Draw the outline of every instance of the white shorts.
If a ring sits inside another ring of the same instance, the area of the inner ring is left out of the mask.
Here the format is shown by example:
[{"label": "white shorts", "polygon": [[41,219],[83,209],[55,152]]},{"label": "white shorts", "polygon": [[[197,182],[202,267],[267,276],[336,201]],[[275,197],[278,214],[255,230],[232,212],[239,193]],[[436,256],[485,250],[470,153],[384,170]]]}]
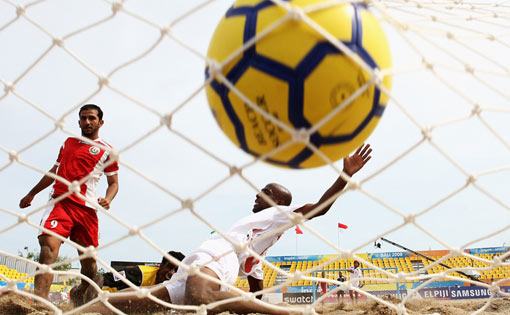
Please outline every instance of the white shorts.
[{"label": "white shorts", "polygon": [[[221,257],[215,257],[212,253],[222,253],[226,252],[227,247],[222,244],[213,244],[209,243],[206,250],[202,248],[186,256],[182,263],[189,265],[194,264],[198,266],[204,266],[212,270],[218,277],[221,281],[232,286],[237,279],[239,271],[239,262],[236,253],[232,252]],[[184,304],[187,275],[178,280],[168,280],[164,282],[170,297],[171,303],[182,305]],[[177,279],[187,272],[184,268],[179,267],[177,272],[173,276],[172,278]],[[220,291],[229,291],[228,287],[222,285]],[[228,243],[228,251],[232,251],[232,247]]]}]

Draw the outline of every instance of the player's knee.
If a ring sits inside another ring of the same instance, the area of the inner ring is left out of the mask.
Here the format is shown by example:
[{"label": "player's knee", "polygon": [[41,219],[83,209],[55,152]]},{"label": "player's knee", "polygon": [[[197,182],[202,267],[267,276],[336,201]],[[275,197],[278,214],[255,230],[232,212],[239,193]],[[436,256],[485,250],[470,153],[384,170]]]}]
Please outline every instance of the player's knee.
[{"label": "player's knee", "polygon": [[86,258],[80,259],[80,262],[82,266],[86,266],[90,268],[95,268],[96,266],[96,262],[94,258],[91,258],[90,257]]},{"label": "player's knee", "polygon": [[88,259],[84,259],[80,260],[81,264],[81,267],[82,271],[89,271],[94,273],[93,277],[95,276],[97,267],[95,260],[92,258],[86,258]]},{"label": "player's knee", "polygon": [[196,305],[207,304],[202,302],[204,300],[201,294],[195,291],[187,290],[186,289],[185,295],[184,304],[189,305]]},{"label": "player's knee", "polygon": [[57,252],[54,251],[50,246],[46,245],[41,245],[41,250],[40,254],[39,261],[41,264],[50,264],[55,262],[57,258]]},{"label": "player's knee", "polygon": [[211,301],[208,299],[207,295],[200,291],[190,290],[186,290],[185,297],[185,304],[188,305],[197,305],[208,304],[213,301]]},{"label": "player's knee", "polygon": [[208,304],[212,302],[211,296],[208,292],[208,287],[204,285],[203,281],[204,280],[197,276],[192,276],[187,278],[185,293],[185,304],[190,305],[197,305]]}]

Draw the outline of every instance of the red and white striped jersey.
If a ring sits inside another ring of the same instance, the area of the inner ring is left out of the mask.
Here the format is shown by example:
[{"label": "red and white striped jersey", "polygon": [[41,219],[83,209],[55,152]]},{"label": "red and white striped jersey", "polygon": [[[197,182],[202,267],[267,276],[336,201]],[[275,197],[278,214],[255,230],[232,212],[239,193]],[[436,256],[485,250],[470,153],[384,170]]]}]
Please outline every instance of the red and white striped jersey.
[{"label": "red and white striped jersey", "polygon": [[[57,174],[70,182],[79,181],[88,176],[88,178],[80,185],[80,194],[91,200],[97,201],[96,188],[103,171],[106,176],[116,175],[119,169],[117,161],[111,160],[110,155],[111,150],[105,150],[99,146],[93,145],[76,138],[70,137],[64,143],[61,148],[55,165],[58,167]],[[56,179],[53,189],[52,196],[57,197],[68,192],[69,188],[66,184]],[[68,198],[80,204],[93,208],[93,205],[77,196],[74,192]],[[109,144],[98,138],[94,141],[105,147],[112,148]]]}]

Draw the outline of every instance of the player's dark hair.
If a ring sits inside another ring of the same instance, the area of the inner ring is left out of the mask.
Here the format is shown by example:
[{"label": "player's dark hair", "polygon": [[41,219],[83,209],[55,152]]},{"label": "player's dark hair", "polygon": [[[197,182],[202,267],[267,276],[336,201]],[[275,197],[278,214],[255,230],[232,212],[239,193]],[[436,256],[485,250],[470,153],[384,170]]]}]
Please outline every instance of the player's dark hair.
[{"label": "player's dark hair", "polygon": [[102,120],[103,116],[103,112],[100,107],[94,104],[86,104],[81,107],[79,111],[79,115],[81,115],[81,112],[85,110],[95,110],[97,111],[99,120]]},{"label": "player's dark hair", "polygon": [[[174,251],[169,251],[168,254],[169,255],[181,261],[185,258],[185,255],[183,253]],[[161,265],[172,264],[172,262],[171,262],[163,256],[161,263]]]}]

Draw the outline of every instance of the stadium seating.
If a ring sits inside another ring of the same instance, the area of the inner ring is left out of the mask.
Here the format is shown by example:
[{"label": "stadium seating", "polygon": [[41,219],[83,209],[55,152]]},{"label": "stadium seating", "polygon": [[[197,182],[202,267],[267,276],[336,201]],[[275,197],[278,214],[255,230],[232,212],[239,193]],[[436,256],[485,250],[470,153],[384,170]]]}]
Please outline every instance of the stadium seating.
[{"label": "stadium seating", "polygon": [[[20,282],[27,283],[33,283],[34,281],[34,277],[28,277],[27,279],[28,274],[26,273],[21,273],[19,272],[15,269],[11,269],[4,265],[0,265],[0,274],[2,274],[9,279],[15,279],[13,280],[22,279]],[[2,281],[1,277],[0,281]]]},{"label": "stadium seating", "polygon": [[[431,267],[432,262],[422,257],[414,256],[409,257],[368,259],[369,262],[375,266],[382,268],[397,268],[395,269],[385,269],[390,273],[402,272],[409,273],[416,271],[415,266],[422,266],[425,268],[422,273],[430,275],[447,271],[447,268],[438,264]],[[503,279],[510,279],[510,266],[500,266],[496,268],[490,268],[491,263],[475,260],[462,256],[447,258],[442,263],[453,268],[477,267],[489,269],[480,271],[480,279],[488,282]],[[307,260],[296,260],[271,263],[276,267],[284,269],[291,273],[298,271],[305,273],[309,270],[321,264],[327,263],[326,259],[317,261]],[[388,276],[380,271],[370,268],[362,264],[361,266],[363,277],[373,279],[364,281],[365,284],[378,284],[387,283]],[[264,278],[264,287],[272,287],[276,284],[288,279],[284,276],[280,275],[277,271],[267,266],[263,266]],[[34,283],[34,278],[25,273],[20,273],[15,269],[11,269],[4,265],[0,265],[0,273],[9,279],[24,279],[19,282],[30,283]],[[346,269],[352,265],[353,261],[347,259],[334,260],[320,269]],[[289,286],[313,286],[312,280],[302,280],[292,282]],[[235,284],[236,287],[243,289],[248,289],[249,285],[247,279],[242,279],[238,278]],[[333,280],[337,279],[339,275],[338,271],[326,272],[326,278]],[[494,258],[494,254],[481,254],[476,256],[482,259],[491,260]],[[468,278],[455,272],[450,272],[449,275],[453,275],[461,278]],[[342,272],[348,281],[351,274],[347,272]],[[429,256],[435,260],[439,260],[442,256]],[[416,282],[419,280],[409,281],[410,282]],[[311,273],[306,276],[313,276]]]},{"label": "stadium seating", "polygon": [[[444,272],[449,275],[467,279],[467,277],[456,272],[446,272],[450,269],[419,256],[411,255],[407,257],[383,258],[366,259],[372,264],[380,268],[390,268],[385,270],[389,273],[395,273],[400,272],[411,273],[419,270],[419,275],[430,275]],[[480,267],[481,268],[486,267],[488,270],[480,270],[480,279],[487,282],[494,281],[501,279],[510,279],[510,266],[500,266],[496,268],[491,268],[491,263],[475,260],[462,256],[459,256],[441,260],[441,263],[452,268]],[[314,276],[311,274],[306,274],[307,271],[319,265],[326,264],[321,269],[325,270],[332,269],[346,269],[353,264],[352,259],[342,259],[338,260],[332,255],[327,255],[331,260],[330,264],[325,258],[318,260],[301,260],[279,261],[271,263],[276,267],[283,269],[290,273],[298,271],[304,273],[308,276]],[[388,275],[382,272],[361,264],[363,277],[373,279],[363,281],[365,285],[374,285],[388,283]],[[271,287],[287,280],[287,278],[271,268],[264,265],[263,269],[264,273],[264,288]],[[294,281],[287,286],[313,286],[313,281],[302,279],[298,281]],[[238,278],[235,284],[236,287],[247,290],[249,287],[247,280]],[[336,280],[339,275],[338,271],[326,272],[325,277],[332,280]],[[495,254],[477,254],[476,256],[482,259],[492,260]],[[431,255],[430,258],[434,260],[440,260],[443,256]],[[349,280],[350,275],[347,271],[342,274]],[[435,281],[444,281],[451,280],[445,278]],[[421,280],[409,280],[408,282],[418,282]]]}]

